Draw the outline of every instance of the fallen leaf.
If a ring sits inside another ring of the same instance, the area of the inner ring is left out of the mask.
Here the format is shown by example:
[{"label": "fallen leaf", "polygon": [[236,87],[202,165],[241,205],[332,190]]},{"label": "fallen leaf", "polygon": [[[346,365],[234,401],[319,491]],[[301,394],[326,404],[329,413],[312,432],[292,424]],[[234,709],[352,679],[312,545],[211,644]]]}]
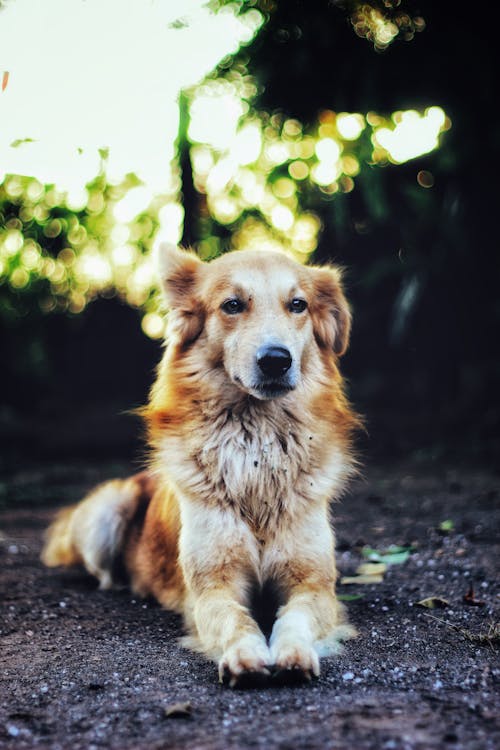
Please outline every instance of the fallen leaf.
[{"label": "fallen leaf", "polygon": [[439,525],[439,530],[446,533],[450,532],[454,530],[454,522],[450,519],[446,519],[448,520],[442,521]]},{"label": "fallen leaf", "polygon": [[341,584],[357,584],[366,585],[379,583],[383,583],[383,575],[359,575],[355,576],[350,576],[342,577],[340,581]]},{"label": "fallen leaf", "polygon": [[443,609],[449,606],[449,602],[445,599],[440,597],[428,597],[417,602],[416,605],[431,609]]},{"label": "fallen leaf", "polygon": [[2,78],[2,83],[1,85],[2,91],[6,91],[5,90],[8,84],[9,76],[9,72],[4,70]]},{"label": "fallen leaf", "polygon": [[383,575],[387,570],[387,564],[380,562],[369,562],[360,564],[356,570],[357,575]]},{"label": "fallen leaf", "polygon": [[463,601],[468,604],[472,606],[476,606],[480,607],[485,606],[485,602],[483,600],[479,600],[475,598],[474,590],[472,584],[467,593],[463,597]]},{"label": "fallen leaf", "polygon": [[337,599],[341,601],[349,602],[357,600],[361,598],[364,598],[365,594],[361,593],[357,593],[359,594],[341,594],[337,595]]},{"label": "fallen leaf", "polygon": [[380,562],[388,565],[404,563],[408,558],[414,547],[405,547],[397,545],[391,545],[386,551],[380,551],[366,546],[362,548],[361,552],[364,557],[373,562]]},{"label": "fallen leaf", "polygon": [[192,706],[190,702],[178,702],[169,705],[164,708],[164,714],[166,718],[187,718],[191,717],[192,713]]}]

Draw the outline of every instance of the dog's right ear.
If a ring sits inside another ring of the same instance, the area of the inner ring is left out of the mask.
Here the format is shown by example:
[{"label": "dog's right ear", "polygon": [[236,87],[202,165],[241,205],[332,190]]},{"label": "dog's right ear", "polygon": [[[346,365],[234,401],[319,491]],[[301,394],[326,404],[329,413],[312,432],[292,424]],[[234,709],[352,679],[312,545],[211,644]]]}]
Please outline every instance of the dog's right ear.
[{"label": "dog's right ear", "polygon": [[310,271],[314,282],[315,295],[314,304],[311,308],[315,336],[320,346],[332,349],[338,356],[342,356],[348,347],[351,324],[351,313],[341,286],[341,272],[338,267],[325,266],[323,267],[311,267]]},{"label": "dog's right ear", "polygon": [[169,310],[168,319],[168,326],[170,335],[174,334],[184,346],[191,343],[197,338],[203,329],[205,314],[200,298],[197,293],[204,264],[193,252],[182,250],[172,244],[163,242],[158,245],[156,252],[157,265],[166,303]]}]

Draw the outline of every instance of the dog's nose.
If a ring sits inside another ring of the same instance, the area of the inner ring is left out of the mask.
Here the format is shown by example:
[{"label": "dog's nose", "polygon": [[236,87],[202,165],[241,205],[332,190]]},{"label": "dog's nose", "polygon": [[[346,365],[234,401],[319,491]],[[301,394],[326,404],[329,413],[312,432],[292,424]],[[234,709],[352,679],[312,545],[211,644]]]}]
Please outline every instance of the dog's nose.
[{"label": "dog's nose", "polygon": [[288,349],[278,346],[267,346],[258,350],[257,355],[257,363],[260,369],[266,376],[277,377],[284,375],[288,370],[292,363],[292,358]]}]

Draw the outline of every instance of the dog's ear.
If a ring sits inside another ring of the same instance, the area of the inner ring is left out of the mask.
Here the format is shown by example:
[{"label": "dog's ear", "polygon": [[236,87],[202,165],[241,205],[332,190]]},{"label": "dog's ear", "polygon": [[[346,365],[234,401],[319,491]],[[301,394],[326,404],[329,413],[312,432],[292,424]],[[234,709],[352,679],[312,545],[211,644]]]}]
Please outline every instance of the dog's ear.
[{"label": "dog's ear", "polygon": [[337,267],[312,267],[311,269],[314,286],[314,301],[311,311],[315,336],[318,343],[321,347],[332,349],[338,356],[342,356],[348,348],[351,325],[351,312],[341,286],[341,271]]},{"label": "dog's ear", "polygon": [[182,250],[172,244],[163,242],[156,248],[156,259],[164,297],[169,311],[168,318],[168,326],[170,334],[174,334],[185,345],[193,342],[199,335],[203,329],[205,314],[198,291],[204,264],[193,252]]}]

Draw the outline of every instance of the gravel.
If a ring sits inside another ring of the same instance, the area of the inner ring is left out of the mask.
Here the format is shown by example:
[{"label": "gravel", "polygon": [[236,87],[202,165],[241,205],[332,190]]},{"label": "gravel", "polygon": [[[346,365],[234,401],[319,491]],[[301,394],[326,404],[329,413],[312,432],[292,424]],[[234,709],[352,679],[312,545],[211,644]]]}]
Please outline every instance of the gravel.
[{"label": "gravel", "polygon": [[[0,485],[3,506],[0,512],[0,628],[2,663],[0,682],[0,747],[20,749],[40,747],[67,750],[166,748],[215,749],[245,748],[389,750],[447,748],[483,750],[500,748],[498,630],[500,540],[498,536],[500,477],[489,469],[414,465],[391,466],[369,465],[342,501],[334,506],[340,574],[351,578],[365,558],[362,550],[368,546],[383,552],[393,544],[412,549],[405,563],[388,565],[381,583],[338,585],[360,637],[347,643],[341,656],[323,660],[321,678],[309,685],[233,691],[218,684],[216,666],[181,647],[182,623],[178,617],[159,608],[154,602],[138,600],[127,591],[99,592],[94,580],[80,571],[45,570],[39,561],[43,530],[62,502],[73,502],[96,481],[135,469],[124,465],[40,465],[14,473]],[[417,603],[432,596],[445,600],[445,608],[429,610]]]}]

